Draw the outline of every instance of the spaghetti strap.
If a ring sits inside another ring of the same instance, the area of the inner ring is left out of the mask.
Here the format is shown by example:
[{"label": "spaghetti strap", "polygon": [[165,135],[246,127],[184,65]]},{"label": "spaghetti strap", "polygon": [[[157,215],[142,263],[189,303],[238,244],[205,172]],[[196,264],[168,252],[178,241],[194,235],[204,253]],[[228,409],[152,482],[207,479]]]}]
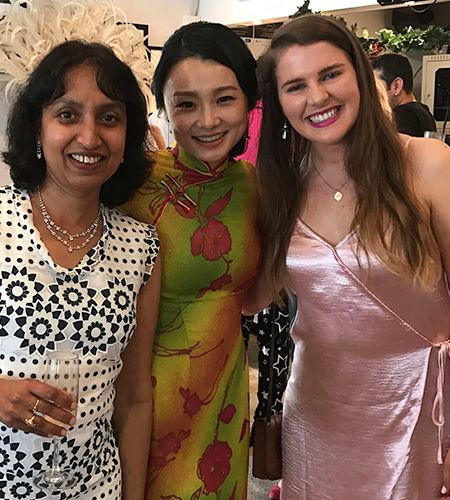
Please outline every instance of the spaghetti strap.
[{"label": "spaghetti strap", "polygon": [[408,152],[409,146],[411,142],[414,137],[413,136],[409,136],[406,140],[404,144],[405,152],[406,153]]}]

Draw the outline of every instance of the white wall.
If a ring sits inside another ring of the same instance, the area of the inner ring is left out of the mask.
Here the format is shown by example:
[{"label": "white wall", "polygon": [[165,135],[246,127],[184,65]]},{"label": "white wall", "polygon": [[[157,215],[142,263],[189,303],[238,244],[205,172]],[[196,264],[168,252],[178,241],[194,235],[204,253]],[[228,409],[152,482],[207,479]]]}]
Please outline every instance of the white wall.
[{"label": "white wall", "polygon": [[[289,16],[296,12],[298,8],[303,2],[302,0],[226,0],[226,2],[222,2],[215,0],[200,0],[199,16],[205,20],[221,22],[227,24],[258,21]],[[310,7],[313,11],[326,11],[358,7],[373,7],[378,5],[376,0],[311,0]]]},{"label": "white wall", "polygon": [[173,32],[176,29],[182,25],[182,18],[186,15],[192,15],[196,4],[196,0],[114,0],[114,4],[121,8],[127,15],[128,21],[143,24],[148,24],[150,28],[150,44],[158,46],[163,45],[166,40]]},{"label": "white wall", "polygon": [[333,11],[328,13],[344,18],[348,27],[356,23],[358,27],[358,35],[361,35],[363,30],[367,29],[371,35],[383,28],[390,26],[392,16],[391,11],[381,9],[376,11],[364,12]]},{"label": "white wall", "polygon": [[[215,0],[200,0],[200,6],[198,15],[205,20],[221,22],[225,24],[234,24],[251,22],[288,17],[297,11],[299,5],[302,5],[303,0],[227,0],[223,1]],[[376,0],[311,0],[310,5],[311,10],[327,13],[337,11],[343,9],[352,9],[356,11],[366,10],[377,11],[387,10],[387,7],[380,7]],[[450,2],[448,0],[436,0],[437,4]],[[419,5],[425,5],[430,3],[434,0],[426,0]]]}]

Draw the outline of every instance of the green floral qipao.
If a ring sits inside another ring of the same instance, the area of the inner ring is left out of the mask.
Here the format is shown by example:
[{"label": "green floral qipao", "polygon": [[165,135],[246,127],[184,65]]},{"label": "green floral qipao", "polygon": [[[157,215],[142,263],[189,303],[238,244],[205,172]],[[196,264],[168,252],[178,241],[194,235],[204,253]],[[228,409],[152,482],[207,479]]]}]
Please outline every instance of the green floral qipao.
[{"label": "green floral qipao", "polygon": [[160,237],[163,275],[158,327],[155,338],[153,366],[154,406],[153,427],[146,499],[246,499],[249,428],[248,405],[248,368],[240,326],[242,296],[256,273],[259,256],[259,242],[256,228],[257,202],[253,167],[247,162],[229,160],[213,171],[205,164],[178,147],[171,151],[157,152],[154,171],[136,196],[125,208],[127,213],[140,220],[154,224]]}]

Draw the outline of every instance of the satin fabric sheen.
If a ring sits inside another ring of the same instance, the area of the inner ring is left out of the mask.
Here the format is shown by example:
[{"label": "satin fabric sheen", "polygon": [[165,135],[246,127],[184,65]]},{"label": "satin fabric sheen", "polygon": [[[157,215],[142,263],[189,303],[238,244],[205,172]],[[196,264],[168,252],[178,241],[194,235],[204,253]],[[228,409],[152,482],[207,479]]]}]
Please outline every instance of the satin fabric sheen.
[{"label": "satin fabric sheen", "polygon": [[[444,277],[434,291],[426,291],[395,275],[376,259],[370,259],[370,266],[359,266],[355,255],[356,235],[350,234],[334,247],[299,220],[288,252],[288,271],[299,300],[299,314],[293,333],[295,348],[293,367],[285,398],[283,424],[283,467],[282,500],[433,500],[441,498],[442,466],[437,464],[438,434],[432,419],[432,407],[436,392],[438,347],[450,337],[450,304]],[[444,458],[448,445],[450,416],[448,404],[450,359],[445,365],[444,413],[447,417],[443,434]]]}]

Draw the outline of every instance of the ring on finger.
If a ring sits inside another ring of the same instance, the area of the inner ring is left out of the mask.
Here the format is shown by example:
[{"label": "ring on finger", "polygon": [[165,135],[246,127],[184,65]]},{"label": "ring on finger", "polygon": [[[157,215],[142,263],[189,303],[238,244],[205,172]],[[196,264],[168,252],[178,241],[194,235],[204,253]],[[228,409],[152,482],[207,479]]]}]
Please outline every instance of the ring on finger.
[{"label": "ring on finger", "polygon": [[32,416],[24,419],[24,423],[29,427],[33,428],[37,427],[37,422],[35,421],[37,416],[34,413]]},{"label": "ring on finger", "polygon": [[33,413],[39,412],[38,411],[38,407],[40,403],[40,399],[38,398],[37,398],[35,403],[32,409]]}]

